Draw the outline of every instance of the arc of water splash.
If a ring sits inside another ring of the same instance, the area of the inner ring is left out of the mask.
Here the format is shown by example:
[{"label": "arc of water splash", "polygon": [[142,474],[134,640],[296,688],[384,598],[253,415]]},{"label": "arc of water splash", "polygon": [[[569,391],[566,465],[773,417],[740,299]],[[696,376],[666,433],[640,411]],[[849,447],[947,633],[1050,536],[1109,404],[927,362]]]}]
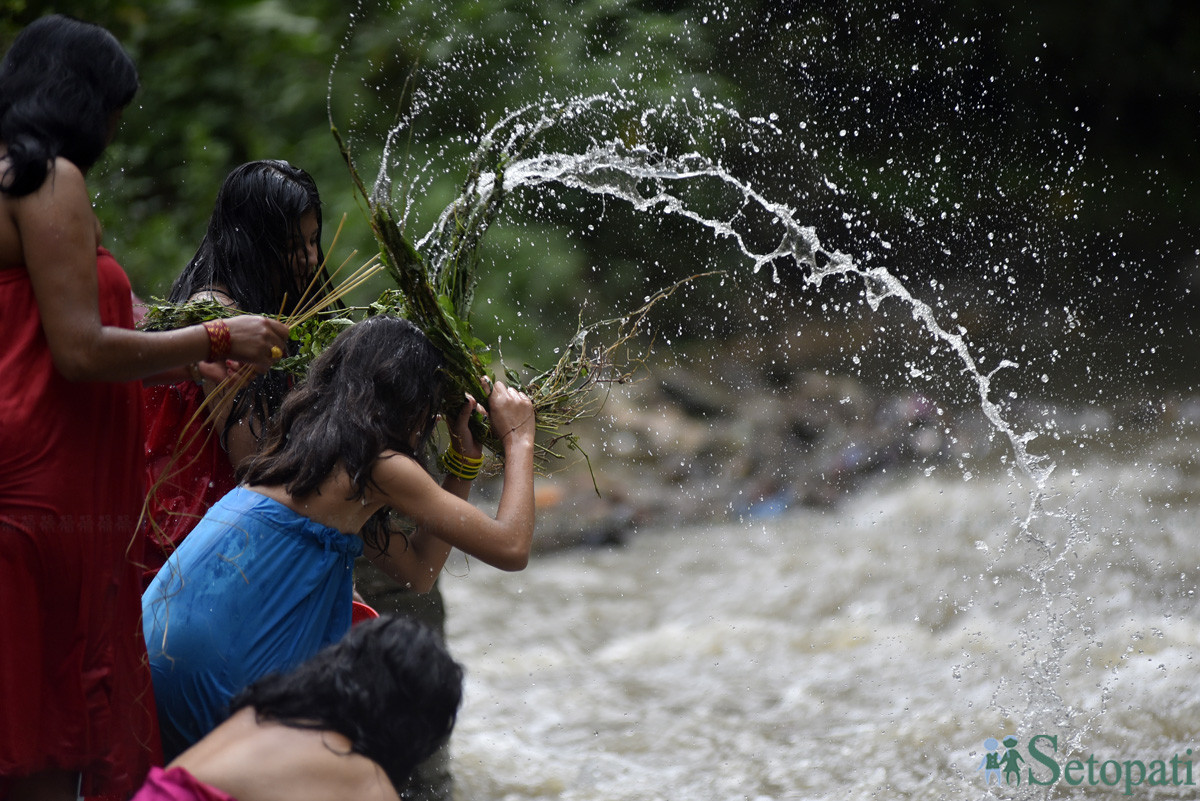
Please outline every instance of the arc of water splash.
[{"label": "arc of water splash", "polygon": [[[866,299],[874,310],[889,296],[908,304],[914,319],[955,354],[973,381],[986,419],[1009,441],[1018,468],[1033,482],[1034,490],[1022,530],[1035,540],[1030,525],[1039,512],[1054,464],[1028,451],[1028,444],[1037,437],[1033,432],[1021,433],[1012,428],[991,397],[992,379],[1001,370],[1018,366],[1006,359],[990,372],[982,373],[963,336],[946,330],[938,322],[932,307],[912,295],[900,280],[882,268],[860,269],[848,255],[823,250],[813,227],[798,224],[793,209],[764,197],[697,153],[674,159],[641,147],[628,149],[609,144],[578,154],[550,153],[508,163],[504,175],[506,189],[551,182],[621,199],[642,211],[657,209],[689,219],[711,230],[716,236],[733,240],[741,252],[754,263],[754,273],[771,263],[775,282],[779,281],[777,260],[789,257],[805,270],[805,281],[816,287],[830,274],[853,274],[866,283]],[[776,248],[767,253],[756,253],[730,222],[704,216],[668,190],[668,183],[697,178],[713,178],[739,191],[744,205],[760,207],[785,228]]]},{"label": "arc of water splash", "polygon": [[[494,160],[506,165],[510,158],[521,152],[523,143],[533,141],[542,133],[558,124],[610,99],[607,95],[595,94],[566,102],[554,101],[527,104],[505,115],[482,135],[468,162],[476,167]],[[463,196],[445,208],[429,231],[417,241],[415,248],[425,254],[431,242],[439,238],[448,227],[455,224],[455,219],[464,206],[470,206],[483,202],[495,189],[495,173],[481,171],[472,177],[472,184],[465,188]],[[377,187],[386,185],[389,180],[385,167],[377,178]],[[394,130],[389,133],[389,141],[397,134]],[[533,115],[537,115],[537,119],[526,121]]]},{"label": "arc of water splash", "polygon": [[[1028,509],[1019,527],[1024,537],[1040,549],[1045,557],[1032,574],[1044,598],[1050,596],[1046,576],[1065,560],[1069,547],[1057,551],[1033,531],[1033,521],[1042,513],[1048,482],[1055,465],[1045,457],[1029,453],[1028,445],[1037,435],[1015,431],[991,397],[993,377],[1000,371],[1018,366],[1014,361],[1002,360],[991,372],[982,373],[963,336],[941,327],[931,306],[914,297],[902,282],[882,267],[862,269],[846,254],[824,251],[813,228],[799,225],[791,208],[769,201],[696,153],[681,159],[671,159],[644,149],[620,150],[614,144],[576,155],[548,154],[507,164],[504,176],[507,189],[552,182],[623,200],[643,211],[658,209],[693,220],[721,237],[732,239],[744,255],[753,261],[755,273],[771,262],[775,281],[779,281],[776,259],[790,257],[804,270],[805,282],[818,287],[826,276],[841,274],[858,276],[865,284],[865,298],[873,310],[891,296],[909,306],[914,319],[957,357],[973,381],[983,413],[991,425],[1009,441],[1017,466],[1033,483]],[[785,229],[776,247],[770,253],[756,253],[729,221],[710,219],[690,208],[667,188],[670,182],[691,178],[715,178],[739,191],[745,204],[758,206],[773,216]],[[1026,654],[1038,662],[1037,674],[1045,677],[1027,699],[1030,710],[1050,697],[1052,709],[1065,706],[1053,685],[1061,671],[1060,653],[1039,661],[1036,654]],[[1068,630],[1063,619],[1052,615],[1050,623],[1055,637]],[[1083,736],[1079,730],[1070,737],[1075,743]]]}]

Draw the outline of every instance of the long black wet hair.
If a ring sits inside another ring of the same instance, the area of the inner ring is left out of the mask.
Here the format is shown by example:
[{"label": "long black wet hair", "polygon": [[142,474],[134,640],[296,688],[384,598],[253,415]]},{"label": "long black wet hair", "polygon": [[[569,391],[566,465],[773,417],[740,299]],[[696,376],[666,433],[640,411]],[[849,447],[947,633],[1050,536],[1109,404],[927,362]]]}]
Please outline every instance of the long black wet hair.
[{"label": "long black wet hair", "polygon": [[[372,470],[381,453],[390,450],[408,455],[424,465],[426,452],[446,390],[444,361],[439,351],[416,325],[402,318],[380,315],[363,320],[342,331],[310,365],[306,378],[289,393],[271,424],[259,453],[242,465],[238,478],[247,484],[282,485],[294,497],[303,498],[316,491],[327,476],[340,466],[348,472],[353,489],[349,499],[362,499],[372,482]],[[386,552],[390,534],[385,509],[376,514],[361,533],[366,544]]]},{"label": "long black wet hair", "polygon": [[17,198],[35,192],[45,181],[57,157],[64,157],[86,173],[102,155],[109,141],[112,115],[129,105],[139,87],[138,74],[133,61],[114,36],[103,27],[61,15],[50,15],[34,21],[18,34],[0,64],[0,140],[6,144],[8,163],[0,177],[0,191]]},{"label": "long black wet hair", "polygon": [[452,732],[462,697],[463,669],[449,654],[441,637],[427,625],[413,618],[384,616],[355,625],[340,642],[327,647],[289,673],[271,675],[255,681],[231,700],[231,714],[247,707],[253,708],[258,722],[271,721],[297,728],[335,731],[350,739],[352,751],[371,759],[382,768],[400,795],[416,767],[446,742]]},{"label": "long black wet hair", "polygon": [[[199,293],[217,291],[229,297],[240,311],[256,314],[291,314],[302,300],[306,306],[325,295],[328,276],[323,267],[324,253],[319,247],[312,289],[296,280],[293,263],[294,243],[301,239],[300,219],[309,212],[316,214],[318,243],[322,224],[321,201],[315,181],[306,171],[283,160],[260,160],[239,165],[228,174],[220,187],[206,232],[194,256],[174,282],[167,300],[180,304]],[[291,382],[285,374],[274,371],[251,381],[236,394],[221,437],[224,443],[232,427],[245,420],[256,438],[261,438],[265,422],[278,410]]]},{"label": "long black wet hair", "polygon": [[[239,310],[254,314],[287,314],[293,312],[307,287],[296,282],[292,263],[293,243],[301,237],[300,222],[303,215],[311,211],[316,215],[319,241],[322,221],[320,197],[314,180],[306,171],[283,160],[260,160],[239,165],[226,176],[218,193],[206,232],[194,256],[173,284],[168,299],[173,303],[182,303],[197,293],[218,289],[231,298]],[[324,260],[323,252],[318,252],[319,262]]]}]

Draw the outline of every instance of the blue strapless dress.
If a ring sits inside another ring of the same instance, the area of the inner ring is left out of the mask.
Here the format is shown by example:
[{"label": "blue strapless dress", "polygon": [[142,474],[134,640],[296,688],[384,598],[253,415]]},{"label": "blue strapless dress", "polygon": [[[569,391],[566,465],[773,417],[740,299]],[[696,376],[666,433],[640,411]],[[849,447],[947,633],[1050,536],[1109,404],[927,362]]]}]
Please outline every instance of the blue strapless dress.
[{"label": "blue strapless dress", "polygon": [[143,621],[166,760],[170,760],[213,729],[226,717],[228,700],[247,685],[270,673],[287,671],[343,637],[351,626],[354,559],[363,551],[362,539],[321,525],[256,492],[238,486],[216,503],[174,552],[142,597]]}]

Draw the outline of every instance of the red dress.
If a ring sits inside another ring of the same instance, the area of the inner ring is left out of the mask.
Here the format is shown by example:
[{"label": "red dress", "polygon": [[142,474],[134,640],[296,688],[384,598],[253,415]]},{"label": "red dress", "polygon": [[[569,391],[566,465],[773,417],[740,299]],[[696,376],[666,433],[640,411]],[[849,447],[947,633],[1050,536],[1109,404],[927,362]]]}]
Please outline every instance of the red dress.
[{"label": "red dress", "polygon": [[[160,753],[156,716],[140,620],[141,539],[136,536],[136,522],[142,506],[143,467],[140,383],[67,382],[53,364],[29,276],[24,269],[0,270],[0,703],[0,777],[19,777],[50,769],[82,772],[82,794],[127,793],[137,788]],[[105,325],[132,327],[132,307],[129,280],[111,255],[101,247],[97,257],[100,317]],[[0,778],[0,799],[7,793]]]},{"label": "red dress", "polygon": [[208,422],[208,407],[202,408],[204,393],[195,382],[187,381],[178,384],[146,388],[144,395],[144,411],[147,422],[145,445],[147,494],[147,514],[142,523],[142,532],[146,540],[147,578],[152,578],[174,548],[194,527],[212,505],[237,485],[227,452],[220,445],[220,436]]}]

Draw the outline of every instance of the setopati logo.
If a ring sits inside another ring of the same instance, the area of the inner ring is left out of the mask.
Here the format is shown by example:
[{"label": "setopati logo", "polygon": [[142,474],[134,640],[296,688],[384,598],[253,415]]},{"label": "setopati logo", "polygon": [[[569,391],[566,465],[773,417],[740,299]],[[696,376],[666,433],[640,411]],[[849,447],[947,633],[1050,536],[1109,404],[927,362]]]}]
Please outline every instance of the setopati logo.
[{"label": "setopati logo", "polygon": [[999,740],[990,736],[983,741],[985,752],[977,770],[982,771],[985,785],[1016,785],[1047,786],[1061,782],[1071,786],[1092,786],[1121,787],[1124,795],[1131,795],[1140,787],[1195,786],[1191,758],[1193,751],[1189,748],[1184,753],[1161,759],[1103,759],[1091,754],[1084,758],[1066,758],[1058,756],[1058,739],[1056,735],[1039,734],[1030,738],[1022,755],[1019,738],[1010,734]]},{"label": "setopati logo", "polygon": [[1015,735],[1007,735],[999,742],[993,737],[989,737],[984,741],[985,755],[979,766],[983,772],[985,784],[989,785],[993,783],[1000,784],[1002,774],[1005,784],[1014,784],[1019,785],[1021,781],[1020,766],[1025,760],[1017,748],[1019,741]]}]

